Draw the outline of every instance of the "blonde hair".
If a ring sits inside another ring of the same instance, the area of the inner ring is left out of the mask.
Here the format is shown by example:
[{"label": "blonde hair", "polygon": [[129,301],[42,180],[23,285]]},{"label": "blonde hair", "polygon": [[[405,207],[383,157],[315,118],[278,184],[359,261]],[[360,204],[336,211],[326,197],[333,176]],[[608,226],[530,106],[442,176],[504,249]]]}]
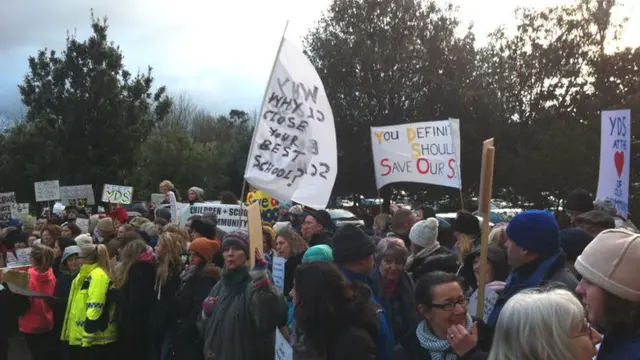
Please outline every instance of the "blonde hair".
[{"label": "blonde hair", "polygon": [[501,248],[505,248],[505,244],[507,239],[506,234],[506,225],[501,224],[494,227],[490,232],[488,236],[488,243],[491,244],[501,247]]},{"label": "blonde hair", "polygon": [[582,321],[586,321],[584,309],[576,297],[566,290],[560,289],[545,291],[538,289],[521,291],[511,298],[506,304],[501,312],[497,323],[489,360],[573,360],[577,358],[571,339],[572,332]]},{"label": "blonde hair", "polygon": [[88,244],[80,247],[80,257],[85,258],[88,264],[93,264],[97,263],[100,268],[105,272],[110,279],[113,279],[109,254],[107,249],[105,245],[99,244]]},{"label": "blonde hair", "polygon": [[159,236],[158,245],[162,246],[164,253],[162,257],[159,257],[159,263],[156,272],[156,278],[161,284],[165,284],[169,276],[169,274],[172,268],[178,266],[181,262],[182,249],[181,236],[177,233],[169,232],[165,232]]},{"label": "blonde hair", "polygon": [[40,244],[33,244],[31,247],[31,257],[33,258],[35,265],[34,265],[38,270],[38,272],[43,273],[47,271],[52,265],[54,260],[55,255],[53,249],[47,246]]},{"label": "blonde hair", "polygon": [[379,231],[383,231],[391,224],[392,220],[392,219],[391,215],[384,213],[382,213],[375,216],[373,221],[374,225]]},{"label": "blonde hair", "polygon": [[128,274],[131,267],[135,262],[138,256],[146,251],[147,246],[143,240],[137,239],[127,243],[123,248],[122,253],[122,261],[116,269],[116,271],[114,283],[115,287],[120,288],[126,284],[128,280]]},{"label": "blonde hair", "polygon": [[465,257],[472,252],[473,248],[473,238],[471,235],[460,233],[456,233],[457,239],[456,245],[458,258],[460,262],[464,261]]},{"label": "blonde hair", "polygon": [[159,185],[160,187],[164,185],[165,186],[170,190],[175,188],[173,183],[172,182],[168,180],[163,180]]},{"label": "blonde hair", "polygon": [[163,229],[165,233],[171,233],[177,235],[182,248],[183,249],[187,249],[188,245],[186,245],[190,242],[191,238],[189,234],[185,228],[172,224],[168,224]]},{"label": "blonde hair", "polygon": [[308,249],[308,245],[306,241],[297,232],[291,231],[282,231],[277,235],[287,241],[292,256],[296,256],[301,254]]}]

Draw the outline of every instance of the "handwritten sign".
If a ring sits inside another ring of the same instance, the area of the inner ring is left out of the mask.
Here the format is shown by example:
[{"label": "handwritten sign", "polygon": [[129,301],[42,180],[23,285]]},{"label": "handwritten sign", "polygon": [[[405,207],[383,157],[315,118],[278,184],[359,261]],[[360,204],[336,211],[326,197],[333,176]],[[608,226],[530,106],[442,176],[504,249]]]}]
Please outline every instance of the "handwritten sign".
[{"label": "handwritten sign", "polygon": [[160,205],[165,201],[166,197],[164,194],[160,193],[153,193],[152,192],[150,201],[153,208],[157,208]]},{"label": "handwritten sign", "polygon": [[631,155],[630,149],[631,143],[631,111],[628,109],[622,110],[602,111],[601,116],[601,140],[600,163],[598,187],[596,199],[601,200],[607,199],[613,201],[619,214],[626,219],[628,213],[630,161]]},{"label": "handwritten sign", "polygon": [[83,234],[84,233],[89,233],[88,228],[89,230],[89,219],[87,219],[79,218],[75,220],[76,225],[79,227]]},{"label": "handwritten sign", "polygon": [[277,256],[273,258],[272,274],[274,285],[281,293],[284,292],[285,269],[286,259],[282,257]]},{"label": "handwritten sign", "polygon": [[245,171],[245,179],[256,188],[266,192],[280,201],[292,200],[316,209],[324,209],[328,202],[337,175],[337,149],[333,114],[321,80],[312,64],[303,53],[287,40],[283,39],[268,85],[261,109],[259,122],[256,128]]},{"label": "handwritten sign", "polygon": [[16,203],[15,192],[7,192],[5,193],[0,193],[0,221],[7,221],[11,219],[12,215],[12,204]]},{"label": "handwritten sign", "polygon": [[276,333],[275,342],[275,360],[293,360],[293,351],[291,346],[282,334],[280,330],[276,328],[275,333]]},{"label": "handwritten sign", "polygon": [[60,188],[58,180],[54,180],[50,181],[34,182],[34,186],[36,202],[43,202],[56,200],[60,200]]},{"label": "handwritten sign", "polygon": [[29,215],[29,203],[15,203],[11,204],[11,216],[15,218],[19,218],[21,219]]},{"label": "handwritten sign", "polygon": [[111,203],[130,204],[132,200],[133,192],[133,187],[127,186],[116,185],[108,184],[104,184],[102,196],[102,201],[104,202]]},{"label": "handwritten sign", "polygon": [[79,208],[82,208],[88,205],[95,205],[95,199],[93,189],[91,185],[75,185],[73,186],[64,186],[60,187],[60,199],[62,204],[66,206],[68,205],[75,206]]},{"label": "handwritten sign", "polygon": [[388,184],[398,182],[410,182],[431,184],[457,188],[461,188],[461,179],[459,171],[460,138],[459,131],[459,121],[455,119],[448,120],[425,122],[383,127],[371,127],[371,139],[377,188],[379,189]]},{"label": "handwritten sign", "polygon": [[30,260],[31,248],[24,248],[20,249],[15,249],[15,253],[8,251],[6,257],[6,264],[7,268],[13,268],[27,266],[31,264]]},{"label": "handwritten sign", "polygon": [[180,224],[184,226],[189,218],[194,215],[202,215],[207,212],[212,212],[216,214],[217,218],[217,227],[226,232],[230,232],[239,228],[247,229],[248,223],[248,217],[247,208],[243,207],[241,216],[240,213],[240,205],[226,205],[215,203],[196,203],[192,205],[182,203],[178,203],[178,210],[180,214]]}]

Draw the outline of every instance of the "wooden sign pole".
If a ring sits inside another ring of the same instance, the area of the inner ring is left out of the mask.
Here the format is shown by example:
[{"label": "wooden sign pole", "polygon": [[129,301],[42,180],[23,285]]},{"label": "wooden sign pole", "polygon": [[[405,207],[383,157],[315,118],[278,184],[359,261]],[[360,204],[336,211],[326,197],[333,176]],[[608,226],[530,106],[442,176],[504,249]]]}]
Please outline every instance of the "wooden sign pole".
[{"label": "wooden sign pole", "polygon": [[481,174],[481,180],[479,202],[479,213],[482,217],[480,265],[480,278],[478,279],[478,300],[476,317],[483,320],[484,314],[484,298],[487,266],[488,246],[488,241],[490,217],[490,203],[492,196],[492,187],[494,171],[495,148],[493,146],[493,138],[486,140],[483,144],[483,152]]}]

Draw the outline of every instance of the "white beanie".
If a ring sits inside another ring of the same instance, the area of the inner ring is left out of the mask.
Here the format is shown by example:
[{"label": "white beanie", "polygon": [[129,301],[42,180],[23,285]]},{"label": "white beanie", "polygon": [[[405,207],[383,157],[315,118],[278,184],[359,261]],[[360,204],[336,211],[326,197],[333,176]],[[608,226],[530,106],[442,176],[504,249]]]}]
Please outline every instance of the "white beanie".
[{"label": "white beanie", "polygon": [[438,220],[435,218],[428,218],[427,220],[423,220],[418,222],[414,224],[410,231],[409,236],[411,242],[425,249],[430,249],[426,251],[429,252],[436,249],[441,246],[437,240],[438,232]]},{"label": "white beanie", "polygon": [[78,246],[83,246],[91,244],[93,244],[93,241],[90,235],[88,234],[80,234],[82,235],[78,235],[75,239],[75,241]]}]

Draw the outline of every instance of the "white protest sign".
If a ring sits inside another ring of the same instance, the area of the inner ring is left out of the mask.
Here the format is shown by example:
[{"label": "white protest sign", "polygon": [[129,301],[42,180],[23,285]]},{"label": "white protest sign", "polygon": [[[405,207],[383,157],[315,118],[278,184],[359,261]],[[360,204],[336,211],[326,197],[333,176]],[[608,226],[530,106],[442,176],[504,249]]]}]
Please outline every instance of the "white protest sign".
[{"label": "white protest sign", "polygon": [[11,204],[11,216],[17,218],[22,218],[28,215],[29,215],[29,203],[15,203]]},{"label": "white protest sign", "polygon": [[127,186],[116,185],[108,184],[104,184],[102,196],[102,201],[104,202],[111,203],[130,204],[132,200],[133,192],[133,187]]},{"label": "white protest sign", "polygon": [[410,182],[431,184],[457,188],[461,188],[461,179],[459,171],[459,162],[457,154],[460,154],[460,143],[459,122],[456,118],[448,120],[424,122],[382,127],[371,127],[371,139],[375,173],[377,188],[379,189],[388,184],[399,182]]},{"label": "white protest sign", "polygon": [[276,333],[275,344],[275,360],[293,360],[293,351],[291,346],[288,342],[284,337],[281,332],[277,327],[274,333]]},{"label": "white protest sign", "polygon": [[174,192],[170,191],[168,194],[169,198],[171,219],[173,224],[179,224],[180,220],[178,214],[177,204],[177,200]]},{"label": "white protest sign", "polygon": [[29,266],[31,263],[30,259],[31,249],[29,246],[28,248],[16,249],[14,253],[10,251],[7,252],[6,263],[6,268],[13,268],[18,267]]},{"label": "white protest sign", "polygon": [[242,208],[242,216],[240,216],[240,205],[225,205],[217,203],[196,203],[192,205],[182,203],[178,203],[178,207],[180,215],[180,224],[185,225],[190,216],[197,215],[202,215],[207,212],[214,212],[217,217],[217,227],[225,232],[229,232],[241,228],[246,230],[248,225],[247,208],[245,207]]},{"label": "white protest sign", "polygon": [[598,186],[596,200],[609,200],[613,201],[619,214],[626,219],[628,213],[629,191],[630,160],[631,156],[630,148],[631,144],[631,113],[630,109],[620,110],[602,111],[601,116],[601,140],[600,163]]},{"label": "white protest sign", "polygon": [[150,200],[152,208],[157,208],[158,206],[162,204],[162,203],[166,198],[166,196],[164,194],[160,193],[152,193],[151,196],[151,200]]},{"label": "white protest sign", "polygon": [[272,272],[272,276],[275,287],[282,293],[284,292],[285,270],[286,259],[283,257],[275,256],[273,257]]},{"label": "white protest sign", "polygon": [[7,192],[5,193],[0,193],[0,221],[7,221],[11,219],[12,215],[12,206],[16,201],[14,192]]},{"label": "white protest sign", "polygon": [[43,202],[56,200],[60,200],[60,188],[58,180],[53,180],[49,181],[35,182],[34,184],[35,196],[36,202]]},{"label": "white protest sign", "polygon": [[66,205],[76,206],[80,208],[84,207],[88,205],[95,205],[95,199],[93,190],[92,185],[75,185],[73,186],[64,186],[60,187],[60,201],[63,205],[68,206]]},{"label": "white protest sign", "polygon": [[259,122],[256,128],[250,150],[245,171],[245,179],[256,188],[269,194],[280,201],[292,200],[315,209],[325,209],[334,185],[337,172],[337,149],[333,114],[322,83],[314,67],[303,53],[287,40],[283,39],[275,62],[262,105]]}]

